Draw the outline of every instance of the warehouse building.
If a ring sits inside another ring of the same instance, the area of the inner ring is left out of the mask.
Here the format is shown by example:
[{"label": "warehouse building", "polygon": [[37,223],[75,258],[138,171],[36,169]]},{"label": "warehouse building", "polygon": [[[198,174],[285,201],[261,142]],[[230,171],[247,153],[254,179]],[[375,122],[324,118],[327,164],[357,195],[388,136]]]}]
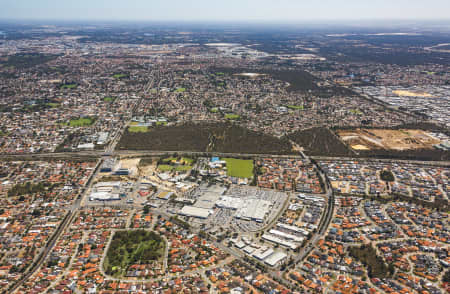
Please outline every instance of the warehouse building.
[{"label": "warehouse building", "polygon": [[103,192],[99,191],[101,192],[94,192],[90,194],[89,199],[91,201],[115,201],[120,200],[120,197],[118,193]]},{"label": "warehouse building", "polygon": [[191,206],[185,206],[180,210],[179,214],[184,216],[200,218],[205,219],[211,214],[211,211],[208,209]]}]

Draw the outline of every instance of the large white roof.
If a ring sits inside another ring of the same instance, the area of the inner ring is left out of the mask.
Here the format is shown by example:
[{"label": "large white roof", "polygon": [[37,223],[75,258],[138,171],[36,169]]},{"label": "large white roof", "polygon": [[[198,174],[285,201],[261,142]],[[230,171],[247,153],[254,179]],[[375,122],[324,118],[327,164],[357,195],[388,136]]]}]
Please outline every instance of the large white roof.
[{"label": "large white roof", "polygon": [[92,192],[89,197],[95,200],[119,200],[120,198],[118,194],[111,193],[107,192]]},{"label": "large white roof", "polygon": [[268,264],[270,266],[274,266],[278,264],[281,261],[287,257],[287,256],[288,255],[283,252],[279,251],[274,253],[264,260],[264,262]]},{"label": "large white roof", "polygon": [[182,215],[195,217],[202,218],[207,218],[210,214],[210,210],[208,209],[191,206],[184,206],[179,213],[180,214]]}]

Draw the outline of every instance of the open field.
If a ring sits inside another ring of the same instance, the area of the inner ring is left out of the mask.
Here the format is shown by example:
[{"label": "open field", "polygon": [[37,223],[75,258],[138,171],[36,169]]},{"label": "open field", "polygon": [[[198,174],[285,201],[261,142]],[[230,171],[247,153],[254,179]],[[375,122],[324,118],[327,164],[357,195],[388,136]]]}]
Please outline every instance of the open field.
[{"label": "open field", "polygon": [[156,180],[154,177],[155,172],[157,172],[158,158],[142,158],[139,163],[138,168],[139,175],[142,176],[146,177],[150,179]]},{"label": "open field", "polygon": [[186,165],[179,165],[181,166],[176,166],[175,169],[175,171],[179,171],[181,172],[188,171],[192,169],[192,166]]},{"label": "open field", "polygon": [[60,104],[58,103],[51,102],[49,103],[45,104],[52,108],[56,108],[60,106]]},{"label": "open field", "polygon": [[62,89],[73,89],[77,87],[77,85],[75,84],[66,84],[64,85],[63,85],[59,88]]},{"label": "open field", "polygon": [[305,108],[301,105],[299,106],[297,105],[288,105],[287,108],[295,110],[302,110]]},{"label": "open field", "polygon": [[432,149],[434,144],[439,144],[441,140],[432,136],[431,134],[425,131],[421,130],[402,129],[398,130],[380,129],[356,129],[354,130],[341,130],[337,132],[341,139],[349,145],[353,150],[371,150],[375,149],[398,150],[425,149]]},{"label": "open field", "polygon": [[186,124],[173,126],[158,126],[148,129],[149,131],[145,133],[133,133],[126,130],[118,145],[118,149],[168,151],[218,152],[231,153],[266,154],[293,154],[292,145],[287,138],[279,138],[246,129],[231,123],[203,123],[199,124],[190,123]]},{"label": "open field", "polygon": [[434,96],[432,95],[427,93],[421,92],[414,92],[403,90],[395,90],[397,91],[393,91],[393,93],[399,96],[412,97],[423,97],[430,98]]},{"label": "open field", "polygon": [[236,120],[240,119],[240,116],[236,114],[227,114],[226,113],[225,118],[231,120]]},{"label": "open field", "polygon": [[175,166],[164,164],[160,164],[162,165],[158,165],[158,170],[165,172],[170,171],[168,172],[176,171],[183,172],[188,171],[192,169],[192,166],[188,165],[183,165]]},{"label": "open field", "polygon": [[173,171],[172,170],[174,167],[170,165],[163,164],[159,164],[161,165],[158,165],[158,169],[163,172],[169,171]]},{"label": "open field", "polygon": [[105,97],[104,96],[103,101],[108,102],[112,102],[116,99],[115,98],[111,97]]},{"label": "open field", "polygon": [[113,78],[119,79],[127,77],[127,75],[125,74],[115,74],[114,73]]},{"label": "open field", "polygon": [[128,126],[128,131],[132,133],[143,133],[148,132],[148,127],[146,126],[130,126],[129,128]]},{"label": "open field", "polygon": [[358,109],[351,109],[350,112],[354,114],[360,115],[364,114]]},{"label": "open field", "polygon": [[175,161],[178,159],[174,157],[167,157],[169,158],[165,158],[161,160],[163,163],[168,163],[174,161]]},{"label": "open field", "polygon": [[94,124],[95,120],[94,118],[87,117],[83,117],[85,118],[82,118],[70,120],[69,125],[69,126],[74,127],[79,127],[90,126]]},{"label": "open field", "polygon": [[139,163],[141,159],[137,158],[130,158],[128,159],[122,159],[120,160],[120,164],[121,168],[125,168],[131,170],[132,170],[136,169],[139,164]]},{"label": "open field", "polygon": [[227,168],[227,175],[229,176],[243,178],[252,178],[253,176],[253,160],[246,160],[230,158],[223,158],[226,162]]}]

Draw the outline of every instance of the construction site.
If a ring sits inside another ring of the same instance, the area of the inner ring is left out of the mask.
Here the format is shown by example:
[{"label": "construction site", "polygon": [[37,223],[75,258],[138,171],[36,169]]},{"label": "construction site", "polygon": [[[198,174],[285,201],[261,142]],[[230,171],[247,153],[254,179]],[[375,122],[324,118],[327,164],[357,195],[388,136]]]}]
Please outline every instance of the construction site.
[{"label": "construction site", "polygon": [[399,150],[432,149],[443,141],[442,134],[436,134],[422,130],[406,129],[395,130],[383,129],[355,129],[353,130],[341,130],[337,132],[341,140],[354,150],[358,151],[365,150],[374,150],[378,149],[393,150]]}]

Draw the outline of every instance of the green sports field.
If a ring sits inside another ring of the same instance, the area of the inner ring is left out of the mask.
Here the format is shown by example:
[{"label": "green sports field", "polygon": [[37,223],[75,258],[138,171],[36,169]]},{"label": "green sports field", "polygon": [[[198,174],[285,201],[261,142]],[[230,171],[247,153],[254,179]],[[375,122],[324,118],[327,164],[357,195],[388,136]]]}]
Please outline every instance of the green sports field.
[{"label": "green sports field", "polygon": [[188,171],[192,169],[192,166],[186,165],[182,165],[176,166],[165,164],[160,164],[159,166],[158,164],[158,169],[163,172],[164,172],[170,171],[169,172],[175,171],[184,172]]},{"label": "green sports field", "polygon": [[298,110],[303,110],[304,108],[304,107],[300,105],[301,106],[295,105],[289,105],[287,106],[289,109]]},{"label": "green sports field", "polygon": [[240,119],[240,116],[236,114],[227,114],[226,113],[225,118],[231,120],[236,120]]},{"label": "green sports field", "polygon": [[163,172],[170,171],[172,171],[174,167],[170,165],[163,164],[159,164],[161,165],[158,165],[158,169]]},{"label": "green sports field", "polygon": [[170,157],[162,159],[163,164],[164,163],[168,163],[172,161],[176,161],[178,159],[175,157]]},{"label": "green sports field", "polygon": [[95,120],[94,118],[86,117],[84,118],[74,119],[69,122],[69,126],[74,127],[78,127],[91,126],[93,123],[94,125]]},{"label": "green sports field", "polygon": [[183,172],[184,171],[188,171],[192,169],[192,166],[186,165],[179,165],[181,166],[176,166],[175,169],[175,171],[179,171]]},{"label": "green sports field", "polygon": [[52,108],[56,108],[60,106],[60,104],[59,103],[55,103],[51,102],[52,103],[47,103],[48,106]]},{"label": "green sports field", "polygon": [[148,127],[146,126],[129,126],[128,129],[129,132],[134,133],[143,133],[148,132]]},{"label": "green sports field", "polygon": [[224,158],[222,159],[226,161],[227,167],[227,172],[228,176],[243,178],[252,178],[253,176],[253,160],[246,160],[231,158]]},{"label": "green sports field", "polygon": [[75,84],[67,84],[63,85],[59,88],[64,89],[73,89],[77,87],[77,85]]},{"label": "green sports field", "polygon": [[127,75],[125,74],[115,74],[114,73],[113,78],[119,79],[127,77]]}]

